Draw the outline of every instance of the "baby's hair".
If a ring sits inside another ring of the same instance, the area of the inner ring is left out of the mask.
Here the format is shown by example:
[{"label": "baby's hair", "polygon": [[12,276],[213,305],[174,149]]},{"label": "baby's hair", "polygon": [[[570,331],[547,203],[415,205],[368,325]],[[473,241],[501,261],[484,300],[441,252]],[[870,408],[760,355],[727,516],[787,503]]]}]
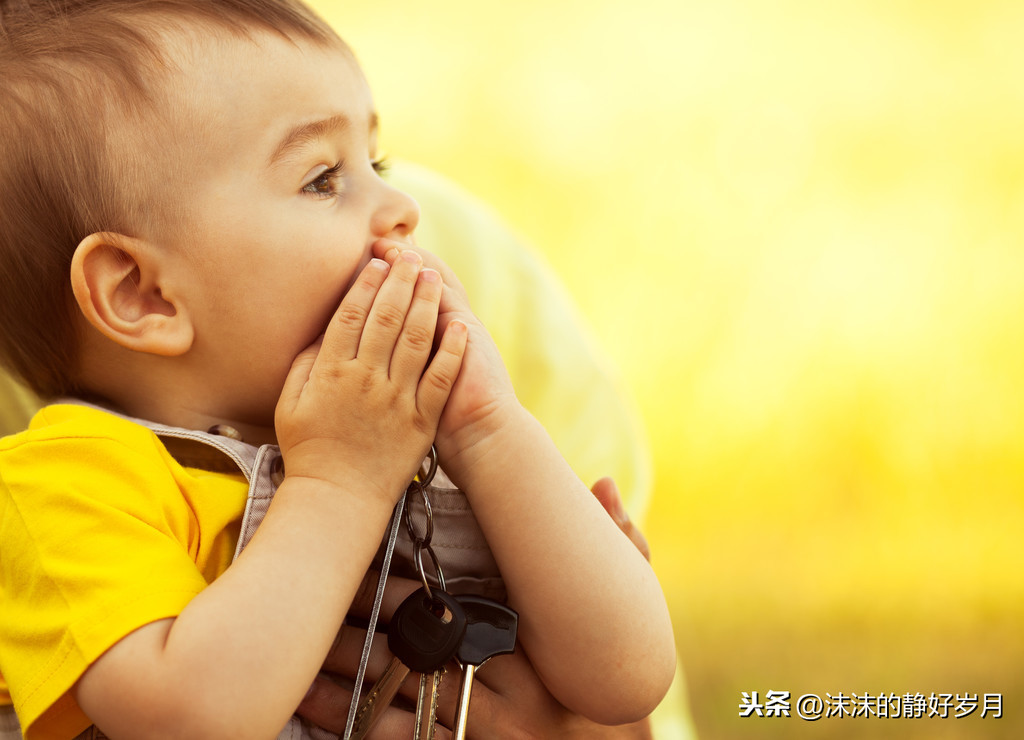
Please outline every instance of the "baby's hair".
[{"label": "baby's hair", "polygon": [[153,177],[135,146],[125,145],[169,134],[160,128],[158,104],[174,64],[163,49],[168,33],[208,29],[247,37],[254,29],[275,32],[290,40],[346,48],[330,27],[299,0],[0,0],[0,361],[44,399],[84,392],[77,380],[78,339],[69,274],[72,255],[79,242],[90,233],[109,232],[136,235],[143,225],[167,216],[154,213]]}]

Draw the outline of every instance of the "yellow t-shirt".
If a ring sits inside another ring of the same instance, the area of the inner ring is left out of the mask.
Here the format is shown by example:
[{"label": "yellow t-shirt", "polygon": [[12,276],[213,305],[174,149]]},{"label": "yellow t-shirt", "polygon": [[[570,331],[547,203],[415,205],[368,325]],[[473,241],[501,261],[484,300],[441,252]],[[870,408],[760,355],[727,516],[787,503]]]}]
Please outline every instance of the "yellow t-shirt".
[{"label": "yellow t-shirt", "polygon": [[38,412],[25,432],[0,440],[0,651],[0,666],[27,738],[73,737],[91,724],[68,691],[91,663],[126,634],[156,620],[178,615],[187,603],[230,565],[248,489],[243,474],[214,473],[180,466],[149,429],[96,409],[71,405],[52,405]]}]

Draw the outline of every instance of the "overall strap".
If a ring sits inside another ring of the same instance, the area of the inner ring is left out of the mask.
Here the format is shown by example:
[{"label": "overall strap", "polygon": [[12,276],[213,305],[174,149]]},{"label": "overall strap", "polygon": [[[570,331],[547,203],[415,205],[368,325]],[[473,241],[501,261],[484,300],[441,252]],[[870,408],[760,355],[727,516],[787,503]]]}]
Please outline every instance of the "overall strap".
[{"label": "overall strap", "polygon": [[401,498],[396,505],[391,520],[387,545],[385,549],[373,606],[371,612],[365,640],[353,688],[353,693],[343,738],[349,740],[353,730],[355,719],[360,703],[360,695],[381,605],[392,557],[396,544],[403,511],[406,504],[407,492]]},{"label": "overall strap", "polygon": [[22,740],[22,735],[18,720],[12,705],[2,705],[0,708],[0,740]]}]

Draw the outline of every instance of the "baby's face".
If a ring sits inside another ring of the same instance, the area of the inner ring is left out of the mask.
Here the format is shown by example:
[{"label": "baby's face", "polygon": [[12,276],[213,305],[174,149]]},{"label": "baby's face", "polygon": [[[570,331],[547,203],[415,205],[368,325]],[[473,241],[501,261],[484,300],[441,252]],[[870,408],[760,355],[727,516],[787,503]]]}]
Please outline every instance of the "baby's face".
[{"label": "baby's face", "polygon": [[357,273],[369,261],[372,242],[385,235],[409,242],[419,216],[416,201],[386,184],[377,173],[377,126],[371,93],[355,61],[343,49],[326,49],[304,41],[294,44],[270,33],[255,32],[253,41],[221,37],[200,42],[184,55],[182,84],[175,114],[181,133],[164,154],[188,161],[188,192],[175,194],[184,207],[184,226],[165,236],[165,246],[183,256],[172,264],[186,276],[183,301],[196,330],[191,360],[208,382],[196,405],[215,403],[208,411],[224,419],[268,426],[284,379],[294,357],[322,332]]}]

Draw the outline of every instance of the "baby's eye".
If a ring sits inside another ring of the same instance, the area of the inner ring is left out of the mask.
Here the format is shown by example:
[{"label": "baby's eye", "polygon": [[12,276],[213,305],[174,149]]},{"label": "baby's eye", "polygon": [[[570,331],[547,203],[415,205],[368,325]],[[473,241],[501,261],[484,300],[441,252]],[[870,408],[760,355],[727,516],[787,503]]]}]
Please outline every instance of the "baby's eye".
[{"label": "baby's eye", "polygon": [[336,182],[341,171],[343,163],[339,162],[338,163],[322,172],[314,179],[302,188],[303,192],[310,193],[319,197],[330,197],[337,194]]},{"label": "baby's eye", "polygon": [[371,161],[371,165],[377,174],[383,176],[390,169],[391,163],[386,155],[383,155],[372,160]]}]

